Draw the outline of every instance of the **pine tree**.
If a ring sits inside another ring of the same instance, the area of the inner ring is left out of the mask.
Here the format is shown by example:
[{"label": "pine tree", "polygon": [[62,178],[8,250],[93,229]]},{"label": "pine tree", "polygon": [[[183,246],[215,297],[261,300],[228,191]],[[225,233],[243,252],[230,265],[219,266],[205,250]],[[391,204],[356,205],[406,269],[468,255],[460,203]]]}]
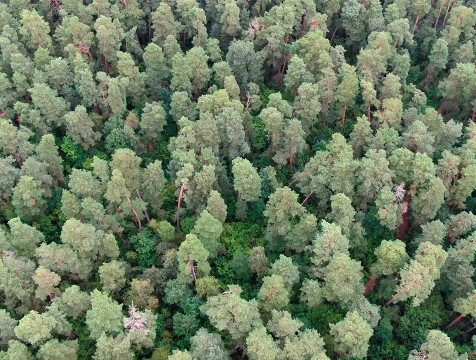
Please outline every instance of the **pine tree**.
[{"label": "pine tree", "polygon": [[287,290],[291,291],[293,286],[299,281],[299,271],[297,266],[293,264],[292,259],[281,254],[278,260],[275,261],[272,265],[270,271],[269,270],[270,275],[279,275],[283,278],[284,284]]},{"label": "pine tree", "polygon": [[123,318],[122,311],[122,305],[113,300],[107,295],[95,289],[91,294],[91,309],[86,312],[86,323],[90,332],[91,337],[98,340],[102,337],[103,341],[107,334],[116,335],[120,333],[123,329],[122,318]]},{"label": "pine tree", "polygon": [[46,313],[41,314],[36,311],[32,310],[20,320],[17,326],[14,330],[15,334],[17,338],[35,346],[40,344],[44,342],[52,337],[52,331],[56,325],[56,321],[53,317]]},{"label": "pine tree", "polygon": [[220,221],[216,219],[205,209],[200,215],[194,227],[191,232],[196,235],[203,245],[208,252],[210,258],[215,258],[217,255],[219,246],[218,239],[223,231],[223,227]]},{"label": "pine tree", "polygon": [[281,352],[279,348],[275,342],[272,336],[268,334],[265,327],[262,326],[252,331],[247,337],[246,342],[248,353],[250,360],[270,360],[278,358]]},{"label": "pine tree", "polygon": [[306,135],[310,133],[311,128],[318,122],[318,116],[321,110],[320,93],[318,85],[312,83],[306,82],[302,82],[297,89],[297,95],[293,105],[294,107],[295,113],[301,121],[302,127]]},{"label": "pine tree", "polygon": [[12,204],[14,206],[16,214],[21,218],[26,220],[30,220],[42,214],[46,203],[43,197],[45,190],[41,188],[41,183],[30,176],[21,176],[17,184],[13,189]]},{"label": "pine tree", "polygon": [[125,274],[125,265],[123,262],[115,260],[110,261],[112,262],[104,263],[99,267],[98,272],[101,282],[102,286],[102,290],[107,293],[116,292],[120,291],[125,285],[126,281]]},{"label": "pine tree", "polygon": [[209,253],[195,234],[188,234],[184,242],[180,245],[177,256],[178,257],[180,274],[182,279],[189,281],[196,281],[199,277],[208,276],[210,272],[210,266],[207,260],[209,256]]},{"label": "pine tree", "polygon": [[100,15],[94,23],[94,28],[96,31],[96,36],[98,40],[98,46],[101,53],[104,57],[105,68],[107,73],[110,74],[109,62],[115,63],[117,60],[117,53],[120,49],[121,43],[125,35],[121,25],[118,19],[113,20],[109,17]]},{"label": "pine tree", "polygon": [[336,253],[332,258],[328,265],[322,270],[324,274],[324,285],[322,289],[324,297],[329,301],[338,301],[344,303],[349,303],[363,293],[364,289],[362,281],[363,276],[360,262],[351,259],[348,255],[341,253]]},{"label": "pine tree", "polygon": [[235,191],[239,192],[239,198],[245,201],[250,201],[248,202],[256,201],[260,198],[261,194],[261,180],[256,170],[253,166],[249,161],[249,160],[239,157],[232,160],[232,170],[234,178],[234,185]]},{"label": "pine tree", "polygon": [[210,333],[206,328],[200,328],[190,340],[191,346],[190,352],[192,356],[198,360],[225,360],[229,358],[229,353],[224,344],[219,334],[214,333]]},{"label": "pine tree", "polygon": [[221,331],[226,330],[231,335],[234,340],[243,342],[251,331],[263,325],[262,324],[258,308],[258,304],[255,299],[248,301],[240,298],[241,290],[240,286],[230,286],[230,289],[222,295],[212,297],[208,299],[206,304],[200,307],[200,311],[207,315],[212,325]]},{"label": "pine tree", "polygon": [[286,306],[289,302],[289,293],[285,286],[282,276],[278,275],[271,275],[263,278],[263,283],[259,291],[257,296],[258,300],[260,300],[263,310],[268,312],[274,309],[278,310]]},{"label": "pine tree", "polygon": [[64,120],[66,124],[67,131],[67,135],[73,139],[76,142],[82,145],[85,150],[88,150],[95,145],[100,138],[101,134],[93,130],[94,124],[89,116],[85,107],[78,104],[74,111],[71,111],[64,115]]},{"label": "pine tree", "polygon": [[410,353],[408,360],[416,360],[420,359],[422,355],[431,358],[439,359],[443,360],[458,359],[463,359],[458,354],[450,338],[444,333],[438,330],[430,330],[426,338],[426,342],[422,344],[419,351],[413,349]]},{"label": "pine tree", "polygon": [[51,38],[49,34],[50,30],[48,23],[40,16],[36,10],[23,9],[21,13],[21,18],[20,22],[22,26],[19,31],[30,50],[34,51],[41,47],[45,49],[51,48],[52,44]]},{"label": "pine tree", "polygon": [[338,353],[347,358],[357,357],[358,358],[363,358],[367,356],[369,346],[368,342],[373,333],[373,331],[369,324],[355,311],[347,313],[345,319],[335,324],[330,324],[331,329],[330,334],[335,337],[335,349]]}]

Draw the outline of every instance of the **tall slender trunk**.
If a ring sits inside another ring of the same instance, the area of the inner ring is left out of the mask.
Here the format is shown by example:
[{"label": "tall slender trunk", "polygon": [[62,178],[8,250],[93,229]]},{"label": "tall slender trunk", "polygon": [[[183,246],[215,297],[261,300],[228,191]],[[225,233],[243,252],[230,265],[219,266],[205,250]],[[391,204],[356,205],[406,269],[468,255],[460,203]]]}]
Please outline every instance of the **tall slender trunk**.
[{"label": "tall slender trunk", "polygon": [[181,185],[180,193],[179,194],[177,207],[176,220],[176,226],[179,227],[180,225],[180,215],[181,203],[186,185],[184,181]]},{"label": "tall slender trunk", "polygon": [[291,187],[292,186],[300,180],[302,176],[300,176],[294,180],[289,184],[288,183],[288,187]]},{"label": "tall slender trunk", "polygon": [[445,329],[449,329],[453,327],[456,324],[463,319],[465,315],[462,314],[459,316],[449,324],[447,325]]},{"label": "tall slender trunk", "polygon": [[336,26],[335,30],[334,30],[330,40],[330,45],[332,45],[332,43],[338,29],[338,26]]},{"label": "tall slender trunk", "polygon": [[473,327],[466,331],[467,335],[468,334],[472,331],[476,329],[476,325],[475,327]]},{"label": "tall slender trunk", "polygon": [[412,33],[412,35],[415,31],[417,27],[419,21],[420,15],[421,14],[418,14],[413,28]]},{"label": "tall slender trunk", "polygon": [[378,278],[378,276],[372,276],[366,284],[365,287],[364,296],[366,296],[371,292],[375,285]]},{"label": "tall slender trunk", "polygon": [[[142,230],[142,226],[141,221],[139,217],[137,212],[134,207],[132,207],[132,211],[136,218],[140,232]],[[131,205],[132,203],[129,197],[126,197],[127,200]]]},{"label": "tall slender trunk", "polygon": [[438,16],[435,23],[434,28],[436,29],[438,26],[441,15],[442,10],[443,6],[443,4],[441,4],[441,7],[440,5]]},{"label": "tall slender trunk", "polygon": [[447,8],[447,10],[444,18],[443,25],[444,27],[446,23],[446,22],[449,12],[451,9],[451,7],[452,3],[450,3]]},{"label": "tall slender trunk", "polygon": [[396,297],[398,294],[396,295],[388,301],[386,302],[384,306],[387,307],[393,303],[396,299]]},{"label": "tall slender trunk", "polygon": [[110,74],[108,60],[106,56],[104,56],[105,65],[106,71],[108,75]]},{"label": "tall slender trunk", "polygon": [[[147,209],[144,209],[144,213],[148,222],[149,225],[150,223],[150,219]],[[143,201],[143,200],[140,193],[138,189],[136,189],[136,192],[139,198],[139,199]]]},{"label": "tall slender trunk", "polygon": [[314,193],[314,191],[311,191],[309,194],[304,200],[301,205],[303,206]]},{"label": "tall slender trunk", "polygon": [[342,119],[342,123],[341,132],[343,134],[345,123],[346,116],[347,104],[344,108],[344,114]]}]

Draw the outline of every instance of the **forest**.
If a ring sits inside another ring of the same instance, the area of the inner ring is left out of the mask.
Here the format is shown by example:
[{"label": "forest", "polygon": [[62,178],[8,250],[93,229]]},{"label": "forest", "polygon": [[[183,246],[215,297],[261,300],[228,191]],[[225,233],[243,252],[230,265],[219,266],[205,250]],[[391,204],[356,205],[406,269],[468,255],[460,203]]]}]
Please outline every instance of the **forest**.
[{"label": "forest", "polygon": [[0,360],[467,360],[476,359],[476,1],[465,0],[1,0],[0,13]]}]

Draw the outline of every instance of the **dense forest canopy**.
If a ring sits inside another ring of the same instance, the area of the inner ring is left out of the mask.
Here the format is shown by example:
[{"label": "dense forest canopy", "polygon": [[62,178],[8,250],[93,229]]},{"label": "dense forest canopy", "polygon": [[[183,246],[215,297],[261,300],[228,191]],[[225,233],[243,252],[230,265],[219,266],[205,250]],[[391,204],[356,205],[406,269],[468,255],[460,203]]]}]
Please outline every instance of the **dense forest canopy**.
[{"label": "dense forest canopy", "polygon": [[411,360],[468,360],[476,358],[476,261],[476,6],[474,0],[113,0],[3,0],[0,7],[0,360],[167,360],[327,360],[332,359]]}]

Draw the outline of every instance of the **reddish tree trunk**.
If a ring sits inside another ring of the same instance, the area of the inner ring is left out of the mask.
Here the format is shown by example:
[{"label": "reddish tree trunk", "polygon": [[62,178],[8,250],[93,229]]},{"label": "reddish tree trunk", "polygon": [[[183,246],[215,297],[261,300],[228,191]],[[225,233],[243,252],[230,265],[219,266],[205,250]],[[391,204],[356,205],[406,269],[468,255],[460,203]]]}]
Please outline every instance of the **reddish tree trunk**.
[{"label": "reddish tree trunk", "polygon": [[366,282],[364,296],[367,296],[374,287],[378,278],[378,276],[372,276],[367,283]]},{"label": "reddish tree trunk", "polygon": [[[150,219],[147,209],[144,210],[144,211],[146,218],[148,222],[149,225],[150,223]],[[140,193],[138,189],[136,189],[136,192],[140,200],[143,200]]]},{"label": "reddish tree trunk", "polygon": [[251,104],[251,99],[252,97],[250,93],[248,91],[247,95],[247,99],[246,108],[249,108]]},{"label": "reddish tree trunk", "polygon": [[347,104],[344,108],[344,114],[342,119],[342,123],[341,132],[343,134],[345,123],[346,116]]},{"label": "reddish tree trunk", "polygon": [[288,187],[291,187],[292,186],[300,180],[302,176],[300,176],[294,180],[289,184],[288,183]]},{"label": "reddish tree trunk", "polygon": [[58,0],[54,0],[54,3],[57,10],[59,12],[61,9],[60,5]]},{"label": "reddish tree trunk", "polygon": [[476,329],[476,325],[475,327],[473,327],[465,332],[467,333],[468,334],[472,331]]},{"label": "reddish tree trunk", "polygon": [[445,26],[448,15],[450,10],[451,10],[451,6],[452,4],[450,3],[447,8],[447,11],[444,18],[443,25],[444,26]]},{"label": "reddish tree trunk", "polygon": [[443,104],[441,104],[439,108],[437,113],[440,114],[442,114],[443,110],[444,112]]},{"label": "reddish tree trunk", "polygon": [[438,25],[440,19],[443,6],[443,4],[442,4],[439,9],[439,13],[437,18],[435,24],[434,28],[436,29]]},{"label": "reddish tree trunk", "polygon": [[398,41],[395,41],[394,46],[396,48],[398,44]]},{"label": "reddish tree trunk", "polygon": [[110,71],[109,73],[109,69],[108,60],[106,56],[104,56],[105,66],[107,74],[109,75]]},{"label": "reddish tree trunk", "polygon": [[472,122],[475,122],[476,113],[476,109],[474,110],[473,111],[472,118]]},{"label": "reddish tree trunk", "polygon": [[338,29],[338,27],[336,27],[335,30],[334,30],[330,40],[330,45],[332,45],[332,43]]},{"label": "reddish tree trunk", "polygon": [[384,306],[387,307],[392,304],[395,300],[395,297],[394,297],[391,299],[386,303],[385,304]]},{"label": "reddish tree trunk", "polygon": [[290,172],[294,171],[293,170],[292,165],[293,167],[293,161],[294,155],[295,154],[291,153],[290,158]]},{"label": "reddish tree trunk", "polygon": [[178,199],[177,211],[176,216],[176,226],[179,227],[180,225],[180,216],[181,202],[185,188],[185,183],[182,183]]},{"label": "reddish tree trunk", "polygon": [[410,225],[411,201],[412,201],[411,196],[409,193],[407,199],[408,205],[407,210],[403,215],[403,221],[399,229],[397,239],[403,240],[406,232],[408,229]]},{"label": "reddish tree trunk", "polygon": [[303,206],[314,193],[314,191],[311,191],[309,194],[304,200],[301,205]]},{"label": "reddish tree trunk", "polygon": [[453,327],[456,324],[463,319],[465,315],[462,314],[459,316],[449,324],[447,325],[445,329],[449,329]]},{"label": "reddish tree trunk", "polygon": [[368,109],[368,120],[370,123],[371,119],[371,105],[369,100]]},{"label": "reddish tree trunk", "polygon": [[[139,216],[138,218],[138,214],[136,210],[132,207],[132,211],[134,214],[136,218],[140,232],[142,230],[142,226]],[[129,197],[126,197],[126,198],[130,204],[132,203]]]},{"label": "reddish tree trunk", "polygon": [[417,27],[419,20],[420,14],[418,14],[413,28],[412,33],[414,33]]}]

